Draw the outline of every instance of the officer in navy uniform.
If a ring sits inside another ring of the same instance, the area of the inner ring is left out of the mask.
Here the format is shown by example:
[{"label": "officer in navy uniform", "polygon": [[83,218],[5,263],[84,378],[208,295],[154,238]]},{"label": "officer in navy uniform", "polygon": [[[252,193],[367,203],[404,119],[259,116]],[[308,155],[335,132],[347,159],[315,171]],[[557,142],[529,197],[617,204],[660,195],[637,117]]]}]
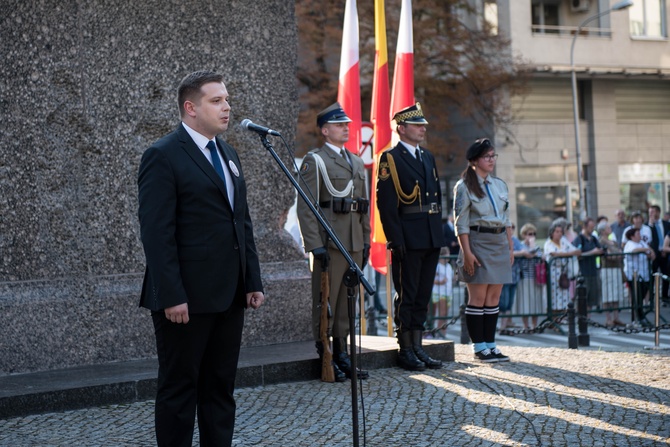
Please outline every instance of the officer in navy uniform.
[{"label": "officer in navy uniform", "polygon": [[[361,158],[348,151],[343,145],[349,140],[349,125],[351,121],[337,101],[317,115],[317,124],[326,142],[322,147],[311,151],[304,158],[300,170],[302,186],[317,208],[321,209],[334,232],[355,262],[362,266],[366,264],[369,256],[370,224],[368,190],[364,163]],[[318,354],[324,355],[319,332],[320,324],[321,302],[320,296],[322,266],[327,265],[330,283],[330,303],[331,313],[329,333],[333,338],[333,357],[336,380],[341,381],[351,377],[351,362],[347,350],[347,337],[350,331],[347,296],[347,288],[342,281],[349,264],[317,220],[305,202],[299,198],[297,212],[305,251],[310,253],[313,303],[312,310],[312,326]],[[359,370],[358,377],[367,378],[368,372]]]},{"label": "officer in navy uniform", "polygon": [[422,349],[422,339],[435,273],[439,258],[440,249],[444,244],[441,220],[441,191],[434,157],[424,148],[418,145],[424,140],[427,123],[419,102],[398,112],[394,115],[400,140],[397,146],[381,154],[378,170],[377,191],[377,206],[388,246],[392,251],[392,272],[395,289],[395,318],[399,350],[398,365],[409,370],[423,370],[427,367],[437,369],[442,366],[442,362],[431,357]]}]

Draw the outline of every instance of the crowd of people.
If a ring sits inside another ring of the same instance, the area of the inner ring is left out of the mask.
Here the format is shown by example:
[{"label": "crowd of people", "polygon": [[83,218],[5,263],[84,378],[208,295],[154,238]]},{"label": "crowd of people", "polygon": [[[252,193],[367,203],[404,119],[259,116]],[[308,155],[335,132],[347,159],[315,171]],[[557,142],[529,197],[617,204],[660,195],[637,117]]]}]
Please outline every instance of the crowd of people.
[{"label": "crowd of people", "polygon": [[[579,232],[575,232],[570,223],[564,218],[556,218],[548,228],[544,245],[540,246],[536,243],[538,231],[534,224],[526,223],[520,228],[519,237],[512,235],[514,260],[512,268],[512,281],[503,285],[499,303],[500,315],[499,330],[514,328],[534,329],[538,324],[538,316],[547,314],[549,308],[553,315],[563,315],[577,292],[577,277],[582,276],[586,295],[587,311],[602,310],[605,316],[605,325],[612,327],[626,325],[619,317],[619,307],[632,305],[636,322],[644,327],[650,324],[645,317],[645,307],[649,305],[653,272],[658,271],[667,275],[670,270],[668,255],[670,251],[670,219],[661,219],[661,208],[653,204],[648,210],[648,220],[638,211],[631,213],[629,220],[623,210],[616,210],[614,222],[610,223],[606,216],[599,216],[597,220],[588,216],[580,225]],[[668,302],[668,281],[661,281],[659,296],[664,303]],[[445,245],[450,249],[451,225],[450,220],[445,225]],[[521,314],[522,327],[515,323],[509,314]],[[449,314],[437,312],[432,317],[446,319]]]}]

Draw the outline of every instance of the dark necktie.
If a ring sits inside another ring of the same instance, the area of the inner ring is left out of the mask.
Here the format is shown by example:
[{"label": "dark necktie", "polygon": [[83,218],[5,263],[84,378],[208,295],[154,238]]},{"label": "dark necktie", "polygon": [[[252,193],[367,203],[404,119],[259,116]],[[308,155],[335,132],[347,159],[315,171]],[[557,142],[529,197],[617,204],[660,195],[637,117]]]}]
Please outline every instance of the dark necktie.
[{"label": "dark necktie", "polygon": [[340,151],[341,156],[342,156],[347,163],[351,166],[351,163],[346,153],[346,149],[342,148]]},{"label": "dark necktie", "polygon": [[418,147],[415,150],[415,157],[417,161],[421,164],[422,164],[422,160],[420,151]]},{"label": "dark necktie", "polygon": [[213,166],[218,175],[220,176],[225,185],[226,183],[225,176],[218,152],[216,146],[214,142],[210,140],[206,146],[210,151]]}]

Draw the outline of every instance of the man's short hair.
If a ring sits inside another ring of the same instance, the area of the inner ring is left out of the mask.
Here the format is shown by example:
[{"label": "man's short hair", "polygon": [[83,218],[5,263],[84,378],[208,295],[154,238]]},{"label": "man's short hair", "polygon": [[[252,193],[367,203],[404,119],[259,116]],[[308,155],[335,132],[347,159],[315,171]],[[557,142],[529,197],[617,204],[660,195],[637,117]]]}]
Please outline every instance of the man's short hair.
[{"label": "man's short hair", "polygon": [[183,78],[178,88],[178,104],[181,117],[185,116],[184,104],[186,100],[195,102],[202,97],[201,89],[203,85],[213,82],[218,83],[223,83],[223,76],[222,74],[210,71],[198,71],[190,74]]}]

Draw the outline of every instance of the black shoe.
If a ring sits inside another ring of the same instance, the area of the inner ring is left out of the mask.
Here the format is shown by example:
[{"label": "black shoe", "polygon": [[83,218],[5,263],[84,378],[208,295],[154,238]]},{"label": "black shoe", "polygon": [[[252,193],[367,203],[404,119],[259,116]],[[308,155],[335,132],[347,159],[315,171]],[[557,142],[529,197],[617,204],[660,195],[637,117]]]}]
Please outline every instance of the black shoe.
[{"label": "black shoe", "polygon": [[343,382],[347,380],[347,377],[345,373],[340,369],[335,361],[332,362],[334,373],[336,383],[337,382]]},{"label": "black shoe", "polygon": [[[346,376],[346,378],[352,379],[352,369],[351,360],[347,352],[346,339],[342,338],[333,338],[333,356],[334,362]],[[369,375],[368,371],[357,368],[357,379],[367,379]]]},{"label": "black shoe", "polygon": [[422,344],[423,330],[411,330],[412,336],[412,347],[415,354],[418,359],[425,364],[427,368],[434,369],[440,369],[442,366],[442,361],[433,358],[423,349]]},{"label": "black shoe", "polygon": [[497,347],[492,350],[491,351],[494,357],[498,359],[498,362],[509,362],[510,360],[509,356],[504,355]]},{"label": "black shoe", "polygon": [[416,355],[412,349],[403,349],[401,348],[398,353],[398,366],[406,370],[413,371],[424,371],[426,368],[426,364],[417,358]]},{"label": "black shoe", "polygon": [[[334,377],[336,382],[344,382],[347,378],[345,374],[338,366],[334,360],[332,362]],[[317,351],[318,356],[319,354],[319,361],[323,363],[323,343],[320,341],[316,341],[315,344]]]},{"label": "black shoe", "polygon": [[426,368],[426,364],[417,357],[412,345],[412,333],[409,331],[398,333],[398,342],[400,346],[397,359],[399,367],[411,371],[424,371]]},{"label": "black shoe", "polygon": [[483,350],[475,353],[474,352],[474,356],[475,360],[478,360],[484,363],[495,363],[499,362],[499,360],[493,353],[490,349],[487,348]]}]

